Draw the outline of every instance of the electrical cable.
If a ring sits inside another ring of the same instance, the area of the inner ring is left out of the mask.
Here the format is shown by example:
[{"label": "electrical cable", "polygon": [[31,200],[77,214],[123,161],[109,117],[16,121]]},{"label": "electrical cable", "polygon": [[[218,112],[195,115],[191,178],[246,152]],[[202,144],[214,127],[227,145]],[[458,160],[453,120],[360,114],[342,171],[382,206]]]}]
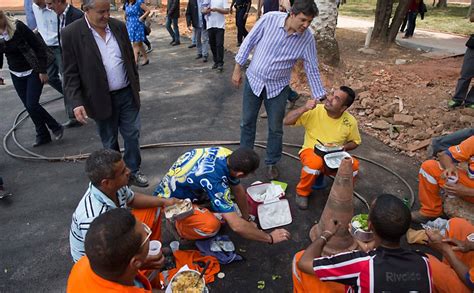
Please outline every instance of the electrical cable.
[{"label": "electrical cable", "polygon": [[[17,140],[15,133],[16,128],[24,122],[29,116],[28,114],[22,116],[26,111],[26,109],[18,113],[14,120],[12,127],[6,134],[3,139],[3,148],[8,155],[14,158],[25,160],[59,162],[76,161],[86,159],[91,153],[87,153],[58,157],[49,157],[38,154],[27,149]],[[239,145],[240,141],[189,141],[187,142],[170,142],[156,143],[140,145],[140,149],[164,148],[173,147],[187,147],[223,145]],[[413,206],[415,195],[413,190],[406,180],[396,172],[382,164],[361,156],[352,155],[360,160],[373,164],[387,171],[399,179],[408,189],[410,193],[409,204],[410,209]],[[8,147],[8,138],[11,136],[17,147],[29,155],[30,156],[21,155],[13,153]],[[364,197],[354,190],[354,194],[369,210],[370,206]],[[282,154],[288,157],[300,161],[299,157],[283,150]],[[266,149],[265,141],[256,141],[254,145],[259,148]],[[297,148],[301,148],[301,145],[289,143],[283,143],[283,146]],[[62,97],[59,97],[40,103],[41,105],[45,105],[57,100],[62,99]],[[333,180],[335,176],[328,176]]]}]

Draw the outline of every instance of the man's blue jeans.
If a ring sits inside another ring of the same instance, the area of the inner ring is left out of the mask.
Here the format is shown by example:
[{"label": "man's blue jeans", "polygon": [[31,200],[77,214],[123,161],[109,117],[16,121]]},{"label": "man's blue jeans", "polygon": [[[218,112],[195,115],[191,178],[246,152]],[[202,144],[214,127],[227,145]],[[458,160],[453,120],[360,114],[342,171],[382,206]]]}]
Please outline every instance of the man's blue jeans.
[{"label": "man's blue jeans", "polygon": [[133,175],[140,169],[141,161],[139,138],[140,134],[140,123],[139,110],[134,102],[133,95],[131,88],[129,86],[125,88],[112,93],[111,94],[113,111],[112,109],[112,116],[104,120],[95,120],[100,138],[104,148],[120,151],[118,140],[118,131],[120,131],[124,141],[124,160]]},{"label": "man's blue jeans", "polygon": [[[166,27],[171,37],[174,42],[179,43],[180,41],[180,37],[178,23],[178,18],[173,18],[167,17],[166,20]],[[173,23],[173,29],[172,26],[171,26]]]},{"label": "man's blue jeans", "polygon": [[207,30],[200,28],[193,28],[196,38],[196,42],[198,55],[206,56],[207,58],[208,54],[209,44],[209,39]]},{"label": "man's blue jeans", "polygon": [[283,121],[287,99],[290,93],[290,87],[286,86],[280,93],[279,95],[271,99],[267,99],[266,89],[263,90],[260,96],[256,96],[253,92],[247,79],[246,78],[244,86],[241,125],[241,131],[240,146],[253,148],[255,140],[258,115],[262,102],[264,103],[268,116],[267,120],[268,124],[267,153],[267,157],[265,161],[266,165],[274,165],[281,159],[282,153]]}]

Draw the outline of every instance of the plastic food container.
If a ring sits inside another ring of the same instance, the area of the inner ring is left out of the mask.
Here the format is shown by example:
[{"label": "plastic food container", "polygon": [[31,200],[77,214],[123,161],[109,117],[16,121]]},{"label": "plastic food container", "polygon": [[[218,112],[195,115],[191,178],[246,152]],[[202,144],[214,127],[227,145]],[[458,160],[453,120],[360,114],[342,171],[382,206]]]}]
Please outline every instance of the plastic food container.
[{"label": "plastic food container", "polygon": [[193,214],[194,212],[193,206],[191,201],[190,199],[186,199],[182,201],[182,202],[165,208],[165,215],[166,219],[173,220],[180,220],[185,218]]},{"label": "plastic food container", "polygon": [[334,152],[338,152],[343,150],[342,146],[327,146],[320,144],[315,144],[314,149],[314,151],[318,156],[323,157],[327,154],[333,153]]},{"label": "plastic food container", "polygon": [[350,154],[344,151],[338,151],[340,152],[329,153],[331,154],[326,154],[324,157],[324,161],[326,168],[330,171],[337,171],[343,159],[346,157],[352,158]]},{"label": "plastic food container", "polygon": [[249,213],[254,216],[257,216],[257,210],[258,206],[264,202],[266,200],[268,201],[273,199],[274,198],[283,198],[285,195],[283,191],[283,189],[278,195],[269,197],[266,194],[268,188],[270,187],[271,183],[256,183],[258,184],[254,184],[247,188],[247,200],[249,207]]},{"label": "plastic food container", "polygon": [[259,221],[261,228],[265,230],[290,224],[292,222],[292,218],[288,200],[286,199],[281,199],[281,200],[277,198],[270,202],[266,202],[258,206],[258,215]]},{"label": "plastic food container", "polygon": [[[167,293],[172,293],[179,292],[179,293],[183,292],[187,292],[187,291],[174,288],[174,287],[178,283],[174,282],[177,281],[180,275],[189,274],[196,276],[193,279],[195,283],[200,274],[198,271],[194,270],[190,270],[188,266],[187,265],[183,267],[173,276],[173,277],[165,291]],[[205,280],[203,277],[200,282],[202,282],[202,284],[204,284],[202,291],[197,291],[196,289],[196,292],[208,293],[209,291],[205,284]],[[195,284],[191,284],[190,287],[186,288],[187,289],[193,289],[193,287],[191,287]]]},{"label": "plastic food container", "polygon": [[353,225],[353,219],[351,222],[351,235],[358,240],[365,242],[369,242],[369,241],[373,240],[374,236],[372,231],[366,231],[360,228],[355,227],[355,225]]}]

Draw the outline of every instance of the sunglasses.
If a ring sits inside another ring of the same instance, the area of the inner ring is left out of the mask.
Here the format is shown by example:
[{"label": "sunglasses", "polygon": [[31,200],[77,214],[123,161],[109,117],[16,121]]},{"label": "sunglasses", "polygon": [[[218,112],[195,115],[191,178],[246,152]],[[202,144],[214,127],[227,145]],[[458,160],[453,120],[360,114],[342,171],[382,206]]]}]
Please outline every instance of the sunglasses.
[{"label": "sunglasses", "polygon": [[145,244],[150,238],[152,233],[152,231],[149,226],[144,223],[142,223],[145,231],[147,234],[146,238],[143,241],[140,246],[140,251],[142,248]]}]

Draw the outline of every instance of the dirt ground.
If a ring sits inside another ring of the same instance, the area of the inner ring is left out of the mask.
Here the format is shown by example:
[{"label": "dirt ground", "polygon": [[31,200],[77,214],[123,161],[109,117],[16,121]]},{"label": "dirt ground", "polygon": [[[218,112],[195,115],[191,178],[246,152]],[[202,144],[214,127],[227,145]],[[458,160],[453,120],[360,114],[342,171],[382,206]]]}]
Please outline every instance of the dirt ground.
[{"label": "dirt ground", "polygon": [[[375,54],[368,54],[357,51],[364,46],[365,34],[344,29],[338,29],[336,35],[340,50],[341,62],[337,68],[320,63],[320,70],[324,84],[328,90],[343,84],[350,86],[358,93],[358,98],[349,111],[358,119],[361,130],[377,138],[394,149],[423,161],[426,157],[426,148],[432,137],[448,134],[459,129],[474,126],[474,110],[460,109],[449,111],[446,105],[447,101],[453,94],[460,71],[463,56],[440,59],[433,59],[423,56],[423,52],[394,45],[387,49],[381,49],[374,45]],[[298,64],[293,73],[291,86],[304,97],[310,97],[310,92],[302,64]],[[226,17],[225,49],[237,53],[236,38],[235,14]],[[187,30],[185,18],[186,3],[181,4],[182,15],[179,22],[181,34],[191,37],[191,31]],[[165,24],[166,7],[158,8],[157,24]],[[256,11],[252,8],[247,24],[249,32],[256,20]],[[307,98],[301,98],[297,104],[302,105]]]}]

